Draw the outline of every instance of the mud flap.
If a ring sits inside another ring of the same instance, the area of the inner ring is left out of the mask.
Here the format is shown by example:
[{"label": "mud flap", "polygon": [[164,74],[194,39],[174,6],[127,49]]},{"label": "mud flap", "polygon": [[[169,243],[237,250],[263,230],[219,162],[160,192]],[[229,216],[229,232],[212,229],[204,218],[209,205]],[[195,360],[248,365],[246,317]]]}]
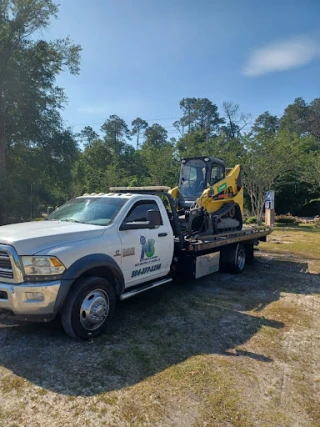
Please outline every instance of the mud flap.
[{"label": "mud flap", "polygon": [[214,253],[208,254],[196,257],[196,265],[195,278],[197,279],[215,272],[219,271],[220,256],[220,252],[216,252]]}]

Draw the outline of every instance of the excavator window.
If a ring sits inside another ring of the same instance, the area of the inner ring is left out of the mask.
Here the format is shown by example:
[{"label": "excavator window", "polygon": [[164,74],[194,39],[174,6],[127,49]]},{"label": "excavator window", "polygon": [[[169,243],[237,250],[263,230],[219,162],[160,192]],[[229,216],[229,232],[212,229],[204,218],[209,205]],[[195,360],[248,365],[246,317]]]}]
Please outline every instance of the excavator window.
[{"label": "excavator window", "polygon": [[211,171],[210,185],[213,185],[222,180],[225,176],[225,170],[223,166],[224,165],[213,165]]},{"label": "excavator window", "polygon": [[202,160],[198,159],[193,159],[183,164],[180,177],[180,186],[179,186],[182,196],[196,196],[200,195],[203,191],[206,185],[206,165]]}]

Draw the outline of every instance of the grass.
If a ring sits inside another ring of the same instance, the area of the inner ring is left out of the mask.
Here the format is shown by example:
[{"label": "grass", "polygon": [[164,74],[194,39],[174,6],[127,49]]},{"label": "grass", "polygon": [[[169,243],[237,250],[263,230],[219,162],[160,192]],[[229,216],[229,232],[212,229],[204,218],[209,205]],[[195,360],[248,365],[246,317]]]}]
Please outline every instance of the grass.
[{"label": "grass", "polygon": [[18,376],[7,375],[2,378],[1,378],[0,382],[1,390],[4,392],[2,393],[18,392],[25,387],[26,383],[25,385],[26,380]]},{"label": "grass", "polygon": [[320,236],[320,229],[305,225],[300,226],[295,229],[275,229],[268,238],[268,243],[262,243],[261,247],[268,251],[296,254],[303,258],[307,257],[308,258],[320,259],[320,252],[319,248]]},{"label": "grass", "polygon": [[0,426],[19,425],[43,425],[66,426],[80,425],[111,426],[237,426],[320,426],[320,378],[318,372],[320,324],[319,312],[320,234],[303,226],[294,230],[283,228],[276,229],[270,236],[270,242],[260,245],[256,265],[248,267],[242,275],[216,274],[196,282],[171,284],[154,290],[119,305],[112,331],[97,340],[84,343],[75,342],[66,337],[58,323],[44,325],[20,324],[9,321],[0,324]]}]

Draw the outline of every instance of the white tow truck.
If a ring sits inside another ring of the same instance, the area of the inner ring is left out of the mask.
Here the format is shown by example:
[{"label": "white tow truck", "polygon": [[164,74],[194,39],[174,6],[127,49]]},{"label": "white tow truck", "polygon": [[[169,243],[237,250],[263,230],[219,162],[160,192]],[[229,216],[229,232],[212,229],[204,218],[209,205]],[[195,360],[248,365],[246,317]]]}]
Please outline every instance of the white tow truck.
[{"label": "white tow truck", "polygon": [[85,195],[71,200],[56,210],[43,221],[0,226],[0,318],[11,316],[28,321],[50,321],[59,313],[65,331],[72,337],[79,339],[87,339],[99,336],[110,324],[118,300],[123,300],[154,287],[170,282],[177,276],[198,278],[222,269],[238,273],[243,271],[246,263],[253,263],[253,246],[260,240],[265,240],[271,229],[264,227],[256,227],[210,236],[191,236],[186,234],[167,187],[144,187],[140,188],[112,188],[110,193]]}]

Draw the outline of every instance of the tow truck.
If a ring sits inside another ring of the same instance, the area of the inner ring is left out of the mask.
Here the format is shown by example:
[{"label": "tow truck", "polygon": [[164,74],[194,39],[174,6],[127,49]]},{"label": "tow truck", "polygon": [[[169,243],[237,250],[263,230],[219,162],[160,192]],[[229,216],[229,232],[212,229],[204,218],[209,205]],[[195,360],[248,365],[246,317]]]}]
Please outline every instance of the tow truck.
[{"label": "tow truck", "polygon": [[97,337],[107,329],[111,322],[118,300],[124,300],[155,287],[171,282],[177,277],[197,279],[220,270],[241,274],[246,265],[253,262],[255,245],[260,241],[266,241],[266,236],[272,232],[269,227],[251,227],[240,230],[216,234],[191,236],[185,233],[180,221],[175,201],[166,186],[154,187],[112,187],[108,193],[88,194],[72,199],[54,211],[43,221],[6,225],[0,227],[0,318],[13,316],[20,320],[49,322],[60,312],[63,328],[71,337],[84,340]]}]

